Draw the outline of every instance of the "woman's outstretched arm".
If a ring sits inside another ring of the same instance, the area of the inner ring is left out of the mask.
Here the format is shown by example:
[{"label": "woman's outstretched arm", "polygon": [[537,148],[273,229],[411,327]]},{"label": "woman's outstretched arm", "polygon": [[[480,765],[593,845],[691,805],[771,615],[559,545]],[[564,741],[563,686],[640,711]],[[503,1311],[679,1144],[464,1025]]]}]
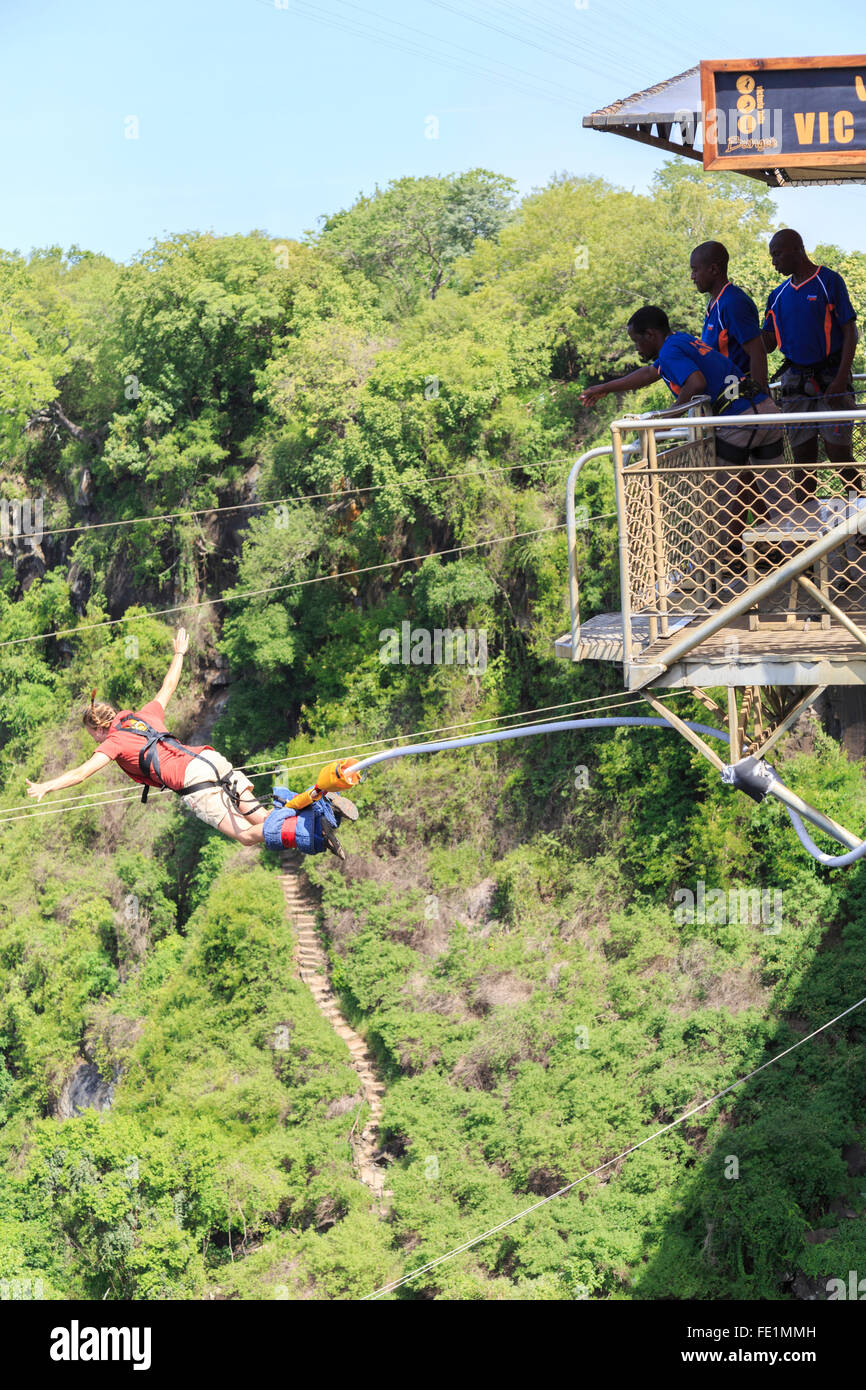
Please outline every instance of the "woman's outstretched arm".
[{"label": "woman's outstretched arm", "polygon": [[179,680],[183,662],[183,658],[188,648],[189,636],[184,628],[180,626],[173,640],[173,649],[175,654],[169,667],[167,674],[160,690],[155,698],[162,707],[164,711],[177,686]]},{"label": "woman's outstretched arm", "polygon": [[78,784],[96,773],[112,760],[106,755],[97,750],[88,761],[76,768],[44,783],[35,783],[26,778],[28,796],[33,797],[38,801],[47,793]]}]

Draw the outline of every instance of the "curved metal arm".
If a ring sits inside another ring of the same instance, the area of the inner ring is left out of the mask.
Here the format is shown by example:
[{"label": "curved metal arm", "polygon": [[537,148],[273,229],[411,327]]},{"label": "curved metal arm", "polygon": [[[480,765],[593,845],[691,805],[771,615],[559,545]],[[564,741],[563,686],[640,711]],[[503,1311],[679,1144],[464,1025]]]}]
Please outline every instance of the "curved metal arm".
[{"label": "curved metal arm", "polygon": [[[559,720],[490,731],[460,738],[427,743],[412,744],[377,752],[353,764],[353,771],[360,773],[380,763],[400,758],[489,744],[562,731],[647,727],[671,729],[672,710],[664,710],[665,718],[633,716],[606,716]],[[800,840],[809,853],[820,862],[835,867],[843,867],[866,855],[866,840],[859,843],[856,836],[822,815],[800,799],[774,774],[768,782],[767,792],[783,802]],[[848,853],[840,856],[829,856],[820,851],[805,830],[800,816],[806,817],[826,833],[851,847]],[[675,721],[680,733],[691,733],[717,739],[730,745],[730,735],[724,731],[692,720]],[[697,741],[699,749],[706,757],[710,752]],[[724,775],[729,770],[722,765],[723,781],[733,782]]]},{"label": "curved metal arm", "polygon": [[[427,743],[411,744],[378,752],[357,761],[353,770],[361,772],[377,764],[399,758],[462,748],[580,729],[604,729],[622,727],[651,727],[670,730],[671,726],[666,719],[646,716],[602,716],[560,720],[495,730],[460,738]],[[725,731],[693,721],[684,721],[686,727],[703,735],[729,743],[729,736]]]}]

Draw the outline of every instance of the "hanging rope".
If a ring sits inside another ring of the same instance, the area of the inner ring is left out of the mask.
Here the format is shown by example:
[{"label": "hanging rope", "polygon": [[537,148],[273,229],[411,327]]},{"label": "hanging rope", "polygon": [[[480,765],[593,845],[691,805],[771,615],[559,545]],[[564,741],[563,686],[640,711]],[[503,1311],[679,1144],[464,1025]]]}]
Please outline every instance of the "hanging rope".
[{"label": "hanging rope", "polygon": [[[488,723],[495,718],[506,719],[522,718],[529,714],[570,707],[592,706],[594,710],[605,709],[628,708],[643,705],[640,697],[622,699],[621,691],[610,694],[526,711],[422,731],[412,735],[402,735],[324,750],[316,750],[284,759],[268,759],[262,764],[253,763],[239,766],[236,770],[248,772],[254,777],[286,772],[319,771],[322,762],[337,754],[369,747],[371,743],[394,742],[398,738],[415,737]],[[65,810],[81,810],[125,800],[132,802],[140,799],[140,793],[136,791],[116,797],[117,787],[52,799],[51,807],[41,812],[15,807],[0,809],[0,826],[37,815],[60,813]],[[672,691],[667,693],[667,698],[684,692]],[[537,724],[547,724],[553,720],[540,720]]]},{"label": "hanging rope", "polygon": [[457,554],[484,546],[497,544],[565,529],[565,522],[509,535],[482,540],[425,554],[411,556],[372,565],[248,591],[242,591],[110,620],[106,620],[19,638],[0,641],[0,648],[44,640],[60,636],[75,635],[128,622],[133,622],[269,594],[291,590],[340,579],[353,579],[359,575],[403,566],[438,556]]},{"label": "hanging rope", "polygon": [[479,1235],[400,1278],[385,1285],[364,1296],[363,1301],[374,1300],[408,1283],[510,1226],[547,1204],[564,1195],[589,1178],[603,1172],[654,1140],[667,1133],[713,1104],[861,1007],[866,1003],[866,996],[806,1036],[768,1060],[710,1098],[685,1112],[676,1119],[602,1164],[560,1189]]}]

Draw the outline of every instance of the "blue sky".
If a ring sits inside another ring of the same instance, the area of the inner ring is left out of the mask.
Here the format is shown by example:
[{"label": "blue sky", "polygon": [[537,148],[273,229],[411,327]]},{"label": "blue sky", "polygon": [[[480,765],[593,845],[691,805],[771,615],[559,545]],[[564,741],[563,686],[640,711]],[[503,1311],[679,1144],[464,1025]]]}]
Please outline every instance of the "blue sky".
[{"label": "blue sky", "polygon": [[[707,15],[668,0],[519,0],[159,0],[2,0],[0,7],[0,177],[4,193],[0,224],[0,245],[10,250],[73,242],[126,261],[163,234],[198,229],[223,233],[260,228],[275,237],[298,237],[325,215],[399,176],[444,173],[482,166],[514,177],[522,193],[547,182],[553,172],[593,173],[642,192],[661,158],[643,145],[581,128],[581,115],[687,68],[701,58],[773,56],[864,51],[863,0],[825,0],[817,37],[814,5],[805,0],[759,5],[743,0],[706,6]],[[866,187],[786,191],[776,195],[780,218],[802,230],[808,245],[824,239],[866,250]],[[130,116],[138,121],[138,139],[125,138]]]}]

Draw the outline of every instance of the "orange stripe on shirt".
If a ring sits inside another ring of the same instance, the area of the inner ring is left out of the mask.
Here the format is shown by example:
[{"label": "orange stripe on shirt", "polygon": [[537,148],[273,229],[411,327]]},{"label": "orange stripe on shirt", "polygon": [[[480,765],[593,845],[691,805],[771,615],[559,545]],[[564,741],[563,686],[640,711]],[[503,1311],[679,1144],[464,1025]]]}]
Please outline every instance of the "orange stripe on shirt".
[{"label": "orange stripe on shirt", "polygon": [[773,320],[773,329],[775,334],[777,347],[781,350],[781,338],[775,314],[772,309],[767,311],[767,316]]},{"label": "orange stripe on shirt", "polygon": [[790,287],[797,291],[811,282],[811,280],[820,274],[821,266],[819,266],[812,274],[803,281],[798,284],[794,284],[792,277],[789,277],[789,281]]}]

